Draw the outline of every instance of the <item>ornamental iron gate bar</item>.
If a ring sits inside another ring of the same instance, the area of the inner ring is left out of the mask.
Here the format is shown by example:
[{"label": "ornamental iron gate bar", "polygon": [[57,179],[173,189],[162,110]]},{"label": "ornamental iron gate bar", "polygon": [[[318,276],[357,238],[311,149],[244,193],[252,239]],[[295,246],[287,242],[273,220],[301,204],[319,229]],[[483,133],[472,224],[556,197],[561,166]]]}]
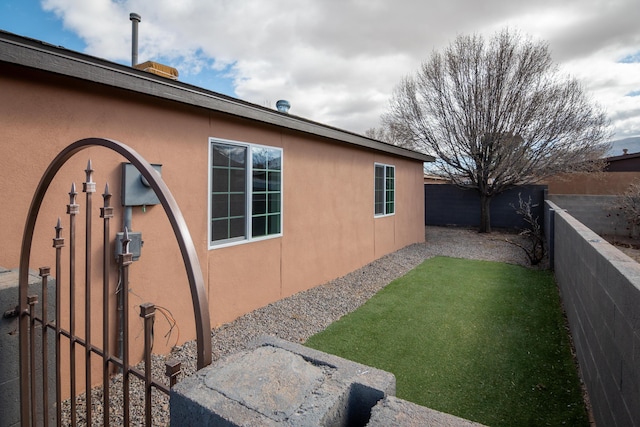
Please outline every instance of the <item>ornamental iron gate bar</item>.
[{"label": "ornamental iron gate bar", "polygon": [[[117,357],[109,346],[110,220],[113,215],[108,184],[106,184],[100,214],[103,224],[103,270],[102,274],[103,320],[103,337],[101,346],[91,340],[91,224],[92,198],[96,185],[93,181],[93,171],[90,159],[85,171],[86,177],[82,190],[86,194],[84,310],[85,325],[84,338],[76,335],[76,265],[76,217],[80,212],[75,184],[72,184],[67,207],[69,218],[69,266],[66,291],[69,296],[69,328],[65,329],[61,326],[62,261],[61,252],[65,245],[60,218],[56,224],[53,245],[55,249],[55,320],[50,320],[47,308],[49,296],[47,292],[50,267],[39,268],[42,286],[40,310],[36,310],[38,296],[28,295],[29,262],[36,219],[48,188],[59,169],[76,153],[91,146],[101,146],[116,152],[133,164],[154,190],[167,215],[179,245],[189,282],[196,325],[197,347],[197,368],[201,369],[211,363],[211,349],[210,320],[203,278],[194,245],[178,205],[166,185],[148,162],[131,148],[117,141],[98,138],[88,138],[76,142],[63,149],[49,166],[42,177],[32,200],[26,221],[21,250],[19,270],[19,331],[21,426],[48,425],[50,405],[48,364],[50,360],[47,354],[50,335],[55,339],[55,388],[56,424],[62,426],[61,348],[63,344],[69,346],[71,425],[77,425],[76,390],[76,348],[84,349],[86,408],[85,420],[87,425],[92,425],[91,384],[91,360],[101,359],[103,372],[102,397],[104,405],[103,425],[109,426],[109,382],[110,372],[114,367],[122,371],[123,391],[123,423],[129,425],[129,380],[135,376],[144,382],[145,396],[145,424],[151,425],[151,397],[153,388],[168,394],[181,367],[177,363],[167,362],[166,373],[169,378],[170,387],[151,377],[151,351],[152,327],[156,307],[151,303],[140,304],[140,315],[144,320],[144,370],[130,365],[128,350],[128,291],[129,269],[133,257],[129,250],[129,235],[125,228],[118,257],[124,313],[122,317],[122,357]],[[42,346],[42,357],[37,361],[36,344]],[[36,342],[36,327],[41,328],[40,336]],[[36,375],[36,366],[41,364],[41,374]],[[42,420],[36,418],[41,408]]]}]

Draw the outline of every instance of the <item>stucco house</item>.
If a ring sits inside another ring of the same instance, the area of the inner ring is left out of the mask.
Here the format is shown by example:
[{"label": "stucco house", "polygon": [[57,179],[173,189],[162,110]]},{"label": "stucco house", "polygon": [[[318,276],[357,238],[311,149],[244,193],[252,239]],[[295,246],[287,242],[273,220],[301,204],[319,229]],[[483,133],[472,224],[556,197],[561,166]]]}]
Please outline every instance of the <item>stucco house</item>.
[{"label": "stucco house", "polygon": [[[0,219],[3,248],[0,252],[0,267],[17,268],[24,223],[35,188],[48,164],[65,146],[87,137],[108,138],[128,145],[157,167],[184,214],[203,272],[213,328],[264,305],[339,277],[406,245],[424,241],[423,163],[434,158],[272,109],[259,106],[133,68],[0,31],[0,192],[3,202]],[[152,202],[134,202],[129,209],[122,209],[123,158],[100,147],[92,147],[71,158],[56,176],[46,196],[36,226],[31,268],[52,264],[54,227],[59,216],[65,228],[65,210],[71,181],[80,187],[89,158],[92,162],[98,195],[108,181],[117,210],[114,227],[121,231],[125,221],[134,232],[139,232],[143,243],[139,258],[132,265],[130,280],[131,305],[149,301],[167,309],[177,324],[167,339],[157,339],[156,350],[162,351],[194,337],[193,314],[179,251],[164,212]],[[169,332],[170,324],[157,321],[155,335],[160,338]],[[93,206],[98,216],[99,200]]]}]

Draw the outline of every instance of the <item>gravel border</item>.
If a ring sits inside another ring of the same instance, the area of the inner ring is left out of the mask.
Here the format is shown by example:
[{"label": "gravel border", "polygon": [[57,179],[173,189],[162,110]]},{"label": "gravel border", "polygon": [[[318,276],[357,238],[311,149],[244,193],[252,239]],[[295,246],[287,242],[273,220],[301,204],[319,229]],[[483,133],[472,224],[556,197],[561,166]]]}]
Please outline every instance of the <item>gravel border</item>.
[{"label": "gravel border", "polygon": [[[311,336],[321,331],[344,315],[354,311],[381,289],[395,279],[402,276],[429,258],[440,255],[461,258],[504,262],[528,266],[528,259],[522,249],[506,241],[506,239],[523,243],[523,237],[511,232],[497,230],[489,234],[481,234],[473,229],[426,226],[425,231],[426,242],[411,245],[380,258],[342,277],[275,302],[244,315],[231,322],[212,330],[212,355],[213,361],[245,349],[260,336],[268,335],[294,342],[303,343]],[[168,356],[153,356],[154,378],[164,378],[164,361],[169,358],[182,362],[182,377],[192,375],[196,370],[196,347],[195,340],[174,348]],[[154,425],[169,425],[169,411],[168,398],[162,393],[154,392]],[[142,425],[144,396],[141,389],[134,384],[131,388],[131,413],[132,425]],[[110,388],[113,398],[110,406],[114,425],[119,425],[122,402],[115,397],[121,394],[121,378],[117,376],[112,380]],[[98,387],[91,392],[94,396],[93,409],[94,425],[101,425],[103,408],[101,402],[102,389]],[[84,410],[84,399],[82,395],[78,399],[78,408]]]}]

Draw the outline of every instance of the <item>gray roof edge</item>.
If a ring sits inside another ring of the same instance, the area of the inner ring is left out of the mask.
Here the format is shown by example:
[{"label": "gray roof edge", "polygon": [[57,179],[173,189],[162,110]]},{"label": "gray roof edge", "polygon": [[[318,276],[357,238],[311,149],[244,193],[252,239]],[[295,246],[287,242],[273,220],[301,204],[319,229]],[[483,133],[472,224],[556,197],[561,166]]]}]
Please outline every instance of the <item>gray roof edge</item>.
[{"label": "gray roof edge", "polygon": [[72,77],[191,105],[314,135],[389,154],[429,163],[435,160],[432,156],[386,143],[306,119],[253,104],[184,83],[170,80],[137,69],[66,49],[33,39],[27,38],[0,30],[0,62],[5,62]]},{"label": "gray roof edge", "polygon": [[631,153],[613,156],[603,158],[604,161],[611,162],[621,160],[632,159],[640,157],[640,152],[635,152],[637,153]]}]

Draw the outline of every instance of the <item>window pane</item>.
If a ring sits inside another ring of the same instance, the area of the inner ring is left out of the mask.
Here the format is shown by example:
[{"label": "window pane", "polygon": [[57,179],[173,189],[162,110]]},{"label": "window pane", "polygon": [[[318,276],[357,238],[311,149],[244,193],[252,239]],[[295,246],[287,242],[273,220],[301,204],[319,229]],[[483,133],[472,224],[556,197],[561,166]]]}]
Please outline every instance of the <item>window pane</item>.
[{"label": "window pane", "polygon": [[212,192],[227,192],[229,188],[229,172],[227,168],[221,168],[215,167],[217,168],[213,168],[212,175]]},{"label": "window pane", "polygon": [[376,215],[380,215],[384,214],[384,203],[376,203],[374,207],[374,212]]},{"label": "window pane", "polygon": [[267,173],[264,171],[254,171],[253,174],[253,191],[266,191],[267,185],[266,186],[266,181]]},{"label": "window pane", "polygon": [[280,222],[281,222],[280,218],[281,218],[279,214],[275,215],[269,215],[268,218],[268,230],[269,234],[278,234],[281,232],[280,229]]},{"label": "window pane", "polygon": [[263,236],[267,234],[266,227],[266,217],[264,216],[257,216],[252,218],[252,236],[255,237]]},{"label": "window pane", "polygon": [[376,187],[375,192],[376,202],[378,202],[382,200],[383,199],[384,191],[384,186],[379,186],[381,187]]},{"label": "window pane", "polygon": [[228,167],[229,163],[229,146],[219,144],[215,144],[212,149],[213,155],[212,162],[214,166],[221,166]]},{"label": "window pane", "polygon": [[228,194],[212,194],[212,218],[221,218],[228,217],[229,207],[229,198]]},{"label": "window pane", "polygon": [[268,196],[268,212],[271,213],[279,213],[281,210],[281,206],[280,199],[281,201],[280,193],[269,193]]},{"label": "window pane", "polygon": [[228,221],[226,218],[221,220],[213,220],[211,224],[211,230],[212,240],[223,240],[228,238]]},{"label": "window pane", "polygon": [[240,194],[232,194],[229,196],[230,200],[229,215],[231,217],[240,217],[238,216],[244,217],[246,213],[246,198],[244,193]]},{"label": "window pane", "polygon": [[384,166],[380,165],[376,165],[375,168],[375,179],[377,189],[378,184],[382,184],[383,183],[384,175]]},{"label": "window pane", "polygon": [[271,170],[281,170],[281,151],[279,150],[269,150],[268,168]]},{"label": "window pane", "polygon": [[246,174],[245,170],[241,169],[232,169],[229,171],[230,177],[230,183],[228,191],[235,192],[246,192]]},{"label": "window pane", "polygon": [[375,203],[378,204],[383,202],[384,198],[384,191],[383,187],[381,188],[376,188],[375,193]]},{"label": "window pane", "polygon": [[388,166],[387,165],[386,170],[387,177],[389,177],[393,178],[394,176],[394,169],[396,169],[392,166]]},{"label": "window pane", "polygon": [[246,164],[246,157],[247,147],[233,146],[228,146],[229,159],[230,161],[229,166],[231,167],[240,168],[244,169]]},{"label": "window pane", "polygon": [[392,166],[387,166],[386,169],[386,208],[385,213],[390,214],[394,213],[395,209],[394,205],[395,203],[395,176],[394,178],[395,168]]},{"label": "window pane", "polygon": [[280,233],[281,189],[281,167],[282,157],[281,150],[258,147],[253,154],[253,187],[252,224],[253,228],[252,235],[256,237]]},{"label": "window pane", "polygon": [[386,206],[386,214],[390,214],[394,213],[394,203],[392,202],[388,202]]},{"label": "window pane", "polygon": [[267,213],[266,194],[258,194],[254,193],[253,198],[253,207],[252,211],[253,215],[258,215],[265,214]]},{"label": "window pane", "polygon": [[233,218],[229,220],[229,238],[240,237],[245,236],[245,221],[244,217],[240,218]]},{"label": "window pane", "polygon": [[245,222],[246,214],[246,166],[247,147],[221,143],[212,143],[213,162],[212,174],[211,217],[212,215],[211,231],[212,241],[224,240],[237,237],[244,237],[246,228]]},{"label": "window pane", "polygon": [[376,166],[375,171],[375,191],[378,192],[383,192],[384,190],[384,183],[385,185],[384,176],[384,168],[380,166]]},{"label": "window pane", "polygon": [[374,190],[374,214],[378,215],[380,214],[384,214],[385,207],[384,206],[384,167],[381,165],[375,165]]},{"label": "window pane", "polygon": [[252,153],[253,169],[266,169],[268,163],[269,149],[261,147],[252,147]]},{"label": "window pane", "polygon": [[386,172],[386,187],[387,191],[395,189],[394,188],[394,168],[392,167],[387,167]]},{"label": "window pane", "polygon": [[246,155],[247,147],[216,143],[214,144],[212,149],[213,155],[213,166],[234,167],[239,167],[244,168],[246,161]]},{"label": "window pane", "polygon": [[280,186],[281,177],[281,173],[279,172],[270,171],[268,174],[268,190],[271,191],[280,191],[281,185]]}]

